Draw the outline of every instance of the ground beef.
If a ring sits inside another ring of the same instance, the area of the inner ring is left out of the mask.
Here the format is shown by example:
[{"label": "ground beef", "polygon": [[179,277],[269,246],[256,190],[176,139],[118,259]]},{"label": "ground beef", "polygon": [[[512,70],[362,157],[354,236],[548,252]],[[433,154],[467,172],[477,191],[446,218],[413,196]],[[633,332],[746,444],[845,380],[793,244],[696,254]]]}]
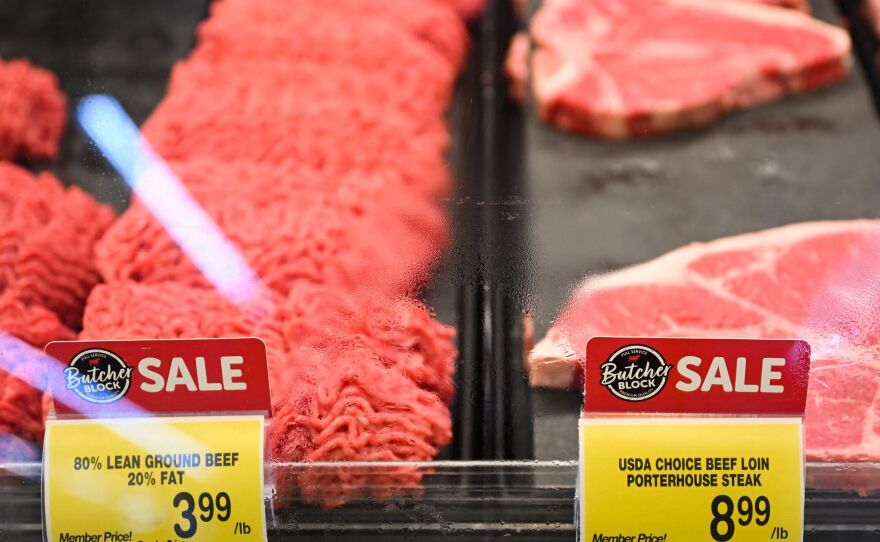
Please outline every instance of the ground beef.
[{"label": "ground beef", "polygon": [[[41,443],[43,438],[44,422],[43,390],[46,386],[46,365],[41,350],[4,331],[0,331],[0,409],[0,435],[11,435],[27,441]],[[0,320],[10,315],[4,301],[0,298]],[[0,445],[0,460],[4,459],[4,453],[8,451],[5,446]],[[73,339],[71,335],[61,335],[52,339]]]},{"label": "ground beef", "polygon": [[[282,389],[286,399],[280,404],[271,421],[269,443],[272,456],[279,460],[331,461],[430,460],[451,438],[451,421],[447,407],[435,394],[424,391],[369,351],[340,338],[338,343],[320,350],[306,349],[294,350],[291,355],[292,368],[285,373],[285,381],[276,384],[276,389]],[[305,500],[318,502],[326,506],[340,505],[352,497],[367,494],[382,498],[392,496],[399,488],[414,487],[421,476],[412,470],[401,469],[392,474],[384,470],[331,469],[317,470],[306,468],[295,478]],[[278,481],[280,492],[291,485],[291,475],[282,472]]]},{"label": "ground beef", "polygon": [[314,167],[330,177],[345,174],[386,172],[399,174],[413,190],[434,197],[448,194],[451,186],[444,156],[450,138],[441,112],[443,108],[427,87],[412,78],[406,85],[383,77],[366,77],[341,67],[334,71],[319,64],[294,64],[270,61],[216,66],[194,61],[183,63],[176,68],[169,94],[143,127],[144,134],[162,156],[170,160],[188,160],[199,156],[227,161],[248,160],[284,169],[290,163]]},{"label": "ground beef", "polygon": [[[194,197],[219,226],[269,288],[284,296],[298,282],[320,283],[351,290],[366,288],[400,292],[414,289],[427,277],[446,236],[443,214],[437,206],[400,188],[399,181],[392,177],[360,174],[329,178],[309,168],[298,168],[296,173],[247,162],[222,163],[211,161],[195,161],[172,165]],[[99,268],[106,281],[131,280],[151,283],[173,281],[190,286],[211,287],[206,279],[147,209],[136,201],[108,231],[96,249]]]},{"label": "ground beef", "polygon": [[[273,410],[268,444],[274,461],[429,460],[450,440],[453,359],[452,329],[433,321],[425,307],[405,296],[419,289],[435,267],[447,237],[447,224],[438,200],[452,191],[444,153],[450,142],[444,115],[467,44],[466,28],[454,9],[432,0],[298,0],[294,10],[288,0],[225,0],[213,3],[210,20],[201,25],[195,51],[174,69],[167,96],[142,129],[147,138],[259,277],[268,291],[259,310],[245,312],[219,295],[139,200],[106,233],[97,250],[98,267],[108,283],[93,290],[87,305],[82,339],[258,336],[267,343]],[[352,467],[296,472],[281,465],[272,473],[280,496],[299,488],[305,499],[332,507],[364,492],[382,497],[419,485],[420,475],[409,467],[364,472]]]},{"label": "ground beef", "polygon": [[515,34],[511,40],[503,67],[505,73],[510,83],[510,93],[514,100],[522,104],[526,102],[528,95],[529,67],[529,57],[531,44],[528,32],[524,31],[520,31]]},{"label": "ground beef", "polygon": [[746,0],[767,5],[789,8],[809,12],[810,10],[810,6],[807,0]]},{"label": "ground beef", "polygon": [[94,244],[114,218],[113,210],[96,202],[77,187],[64,188],[50,173],[43,173],[35,177],[28,172],[10,163],[0,163],[0,292],[12,292],[15,297],[27,306],[41,306],[53,311],[65,325],[75,329],[79,324],[86,296],[99,279],[93,255]]},{"label": "ground beef", "polygon": [[[96,339],[257,336],[268,345],[273,414],[269,437],[271,455],[277,461],[289,461],[429,459],[451,439],[451,422],[448,409],[438,395],[421,388],[381,354],[387,351],[399,352],[430,342],[417,335],[407,338],[401,332],[384,336],[377,332],[347,333],[340,327],[311,329],[283,312],[296,310],[301,319],[309,312],[326,321],[338,322],[350,316],[328,314],[337,303],[303,292],[291,306],[281,300],[261,318],[249,317],[214,291],[190,288],[172,283],[145,285],[121,282],[97,287],[90,297],[84,320],[83,339]],[[371,479],[323,473],[300,476],[282,470],[277,473],[276,483],[281,493],[288,493],[296,483],[306,496],[325,505],[336,505],[362,485]],[[338,494],[326,494],[325,476],[337,476],[329,487],[338,487]],[[403,330],[411,323],[404,321],[390,323],[388,327]],[[351,329],[366,329],[370,324],[350,324]],[[408,473],[410,486],[418,482],[416,474]],[[321,338],[309,337],[312,332]]]},{"label": "ground beef", "polygon": [[24,453],[32,448],[19,440],[42,442],[46,401],[45,361],[41,350],[52,340],[72,340],[77,337],[73,329],[80,325],[86,297],[99,278],[93,255],[94,243],[113,219],[112,210],[96,202],[78,188],[64,188],[49,172],[36,176],[8,162],[0,162],[0,435],[0,460],[22,460],[30,457]]},{"label": "ground beef", "polygon": [[42,403],[43,393],[24,381],[3,371],[0,375],[0,435],[13,435],[27,441],[38,443],[42,443],[44,429]]},{"label": "ground beef", "polygon": [[[460,18],[453,10],[443,4],[450,0],[405,0],[405,9],[400,0],[304,0],[297,0],[296,9],[292,9],[288,0],[263,0],[258,3],[247,0],[226,0],[213,4],[210,21],[219,21],[242,28],[272,26],[297,32],[312,26],[323,30],[333,25],[340,31],[356,28],[358,32],[367,27],[393,32],[405,32],[431,46],[445,58],[456,71],[461,67],[468,45],[467,30]],[[473,2],[477,0],[458,0],[463,4]]]},{"label": "ground beef", "polygon": [[351,337],[357,343],[379,357],[387,366],[395,368],[426,390],[436,393],[444,402],[450,402],[454,391],[453,374],[456,351],[453,345],[454,329],[437,322],[422,303],[406,297],[384,298],[371,295],[358,295],[323,286],[302,284],[290,291],[284,306],[284,334],[291,345],[322,349],[325,345],[337,342],[339,337]]},{"label": "ground beef", "polygon": [[29,306],[16,297],[14,292],[0,293],[0,334],[8,334],[37,348],[41,349],[49,342],[56,340],[73,340],[77,334],[60,322],[55,314],[51,311],[38,305]]},{"label": "ground beef", "polygon": [[56,76],[47,70],[34,66],[26,60],[0,61],[0,160],[9,160],[23,158],[35,160],[46,159],[53,159],[57,156],[60,138],[66,123],[67,100],[60,90]]},{"label": "ground beef", "polygon": [[[408,134],[416,134],[438,128],[444,135],[434,135],[442,146],[448,143],[448,134],[442,118],[451,98],[451,89],[437,81],[425,78],[420,71],[397,65],[377,72],[352,69],[346,62],[331,64],[324,60],[300,60],[294,63],[285,58],[255,58],[227,57],[220,62],[194,55],[174,67],[166,101],[173,101],[179,95],[189,95],[195,90],[209,96],[238,99],[252,121],[262,110],[284,116],[309,115],[309,128],[316,131],[329,120],[314,115],[313,109],[324,115],[332,115],[348,102],[354,102],[361,115],[347,119],[347,123],[359,128],[366,134],[391,124]],[[274,100],[268,100],[260,92],[271,86],[277,91]]]},{"label": "ground beef", "polygon": [[171,282],[154,285],[143,285],[131,282],[119,282],[97,286],[90,295],[83,321],[81,340],[204,338],[243,337],[259,337],[266,345],[270,373],[275,374],[283,367],[286,348],[281,332],[280,317],[273,307],[269,307],[263,316],[248,314],[214,291],[202,290]]},{"label": "ground beef", "polygon": [[465,19],[473,19],[477,17],[482,13],[486,6],[486,0],[436,0],[438,3],[446,5],[455,10],[459,15]]},{"label": "ground beef", "polygon": [[39,454],[39,450],[30,443],[42,443],[45,414],[45,403],[43,391],[46,387],[45,371],[46,367],[42,354],[43,347],[52,340],[75,340],[75,333],[60,323],[54,313],[40,306],[28,306],[15,297],[15,291],[0,292],[0,461],[33,461]]},{"label": "ground beef", "polygon": [[[331,72],[343,66],[350,74],[374,77],[380,76],[395,80],[411,77],[421,81],[424,90],[449,100],[458,68],[434,48],[391,21],[378,19],[371,24],[358,25],[356,33],[325,9],[284,9],[273,11],[272,17],[260,17],[249,9],[243,10],[238,6],[240,17],[249,17],[249,24],[243,25],[236,12],[234,16],[215,16],[202,23],[198,30],[198,43],[188,59],[211,64],[245,64],[252,61],[269,60],[284,61],[289,67],[300,63],[326,65]],[[298,39],[289,39],[294,30]],[[395,99],[396,95],[392,94],[386,98]]]}]

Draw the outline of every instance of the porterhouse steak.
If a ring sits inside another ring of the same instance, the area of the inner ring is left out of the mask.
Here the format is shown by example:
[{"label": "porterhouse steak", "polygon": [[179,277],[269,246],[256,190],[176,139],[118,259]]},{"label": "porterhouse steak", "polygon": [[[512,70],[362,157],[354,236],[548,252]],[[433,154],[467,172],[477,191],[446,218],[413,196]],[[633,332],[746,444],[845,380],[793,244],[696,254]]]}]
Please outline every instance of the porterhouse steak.
[{"label": "porterhouse steak", "polygon": [[807,0],[746,0],[753,2],[773,6],[795,9],[807,12],[811,11]]},{"label": "porterhouse steak", "polygon": [[529,355],[531,384],[546,387],[580,387],[586,342],[592,336],[611,335],[752,338],[801,338],[810,342],[813,356],[806,415],[807,454],[812,460],[880,460],[880,276],[875,265],[880,251],[880,221],[862,220],[803,223],[686,246],[643,264],[583,281],[553,327]]},{"label": "porterhouse steak", "polygon": [[[565,129],[608,138],[642,137],[708,124],[730,111],[765,103],[786,94],[811,91],[843,79],[848,72],[850,44],[847,32],[794,10],[789,10],[738,0],[546,0],[532,20],[531,86],[540,117]],[[514,46],[506,68],[516,94],[523,94],[525,70],[515,63],[517,58],[524,58],[522,37]]]}]

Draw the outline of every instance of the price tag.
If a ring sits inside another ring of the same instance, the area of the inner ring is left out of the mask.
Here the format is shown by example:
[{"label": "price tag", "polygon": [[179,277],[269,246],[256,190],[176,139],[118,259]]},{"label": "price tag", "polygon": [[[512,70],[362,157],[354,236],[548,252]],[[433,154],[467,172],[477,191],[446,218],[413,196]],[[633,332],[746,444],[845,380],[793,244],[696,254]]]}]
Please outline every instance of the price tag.
[{"label": "price tag", "polygon": [[580,421],[579,522],[580,540],[592,542],[666,542],[687,540],[728,541],[802,540],[804,491],[804,451],[803,418],[809,371],[809,346],[801,340],[737,340],[596,338],[587,347],[584,412]]},{"label": "price tag", "polygon": [[264,458],[265,416],[270,409],[265,348],[257,338],[227,339],[55,342],[47,346],[47,353],[59,363],[49,366],[49,381],[54,401],[53,415],[47,421],[44,445],[44,526],[47,540],[77,542],[213,541],[218,540],[265,541]]},{"label": "price tag", "polygon": [[265,540],[263,485],[263,418],[257,415],[208,418],[138,418],[119,420],[58,420],[47,423],[45,450],[44,493],[48,539],[90,542],[127,542],[164,540]]},{"label": "price tag", "polygon": [[581,454],[581,540],[593,542],[750,541],[782,540],[801,541],[803,520],[803,475],[802,424],[788,419],[747,419],[723,421],[693,418],[687,420],[664,418],[636,420],[593,419],[583,418],[580,424]]}]

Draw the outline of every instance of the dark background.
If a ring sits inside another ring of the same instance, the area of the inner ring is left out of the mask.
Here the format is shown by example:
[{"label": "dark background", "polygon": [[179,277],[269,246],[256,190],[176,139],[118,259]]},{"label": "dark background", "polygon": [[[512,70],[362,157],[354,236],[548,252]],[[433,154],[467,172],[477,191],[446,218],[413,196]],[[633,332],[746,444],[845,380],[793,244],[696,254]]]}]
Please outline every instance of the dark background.
[{"label": "dark background", "polygon": [[117,178],[73,125],[73,108],[79,99],[92,93],[107,93],[118,99],[138,125],[148,116],[164,94],[170,68],[176,60],[184,57],[194,43],[193,33],[197,23],[206,16],[210,0],[0,0],[0,59],[25,58],[56,73],[70,102],[70,117],[58,162],[51,164],[31,164],[36,169],[51,168],[63,182],[83,186],[99,199],[112,204],[120,211],[128,205],[128,189]]}]

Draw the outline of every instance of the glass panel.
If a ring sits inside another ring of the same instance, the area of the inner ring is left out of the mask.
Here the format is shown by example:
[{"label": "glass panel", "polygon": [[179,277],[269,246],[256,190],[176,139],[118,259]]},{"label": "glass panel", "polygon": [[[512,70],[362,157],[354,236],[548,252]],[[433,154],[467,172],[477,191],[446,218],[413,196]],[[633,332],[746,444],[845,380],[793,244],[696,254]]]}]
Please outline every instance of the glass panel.
[{"label": "glass panel", "polygon": [[[270,540],[323,536],[347,540],[367,536],[381,536],[383,540],[450,537],[473,540],[507,539],[516,540],[572,540],[574,536],[573,514],[576,465],[572,462],[440,462],[427,463],[351,463],[344,466],[323,463],[303,464],[272,464],[271,469],[280,476],[303,476],[322,481],[359,478],[360,482],[346,489],[347,506],[331,508],[315,506],[316,501],[324,499],[325,505],[340,495],[339,483],[315,483],[306,496],[298,492],[285,496],[281,504],[270,512]],[[868,540],[878,533],[877,517],[880,512],[880,500],[876,495],[862,497],[850,492],[809,490],[805,509],[807,540]],[[39,464],[22,464],[5,468],[0,480],[2,506],[0,510],[0,532],[17,540],[40,540]],[[877,487],[880,483],[880,465],[876,464],[825,464],[808,466],[808,485],[828,483],[835,486],[850,483],[857,477]],[[421,488],[401,489],[401,484],[388,484],[388,480],[420,479]]]}]

